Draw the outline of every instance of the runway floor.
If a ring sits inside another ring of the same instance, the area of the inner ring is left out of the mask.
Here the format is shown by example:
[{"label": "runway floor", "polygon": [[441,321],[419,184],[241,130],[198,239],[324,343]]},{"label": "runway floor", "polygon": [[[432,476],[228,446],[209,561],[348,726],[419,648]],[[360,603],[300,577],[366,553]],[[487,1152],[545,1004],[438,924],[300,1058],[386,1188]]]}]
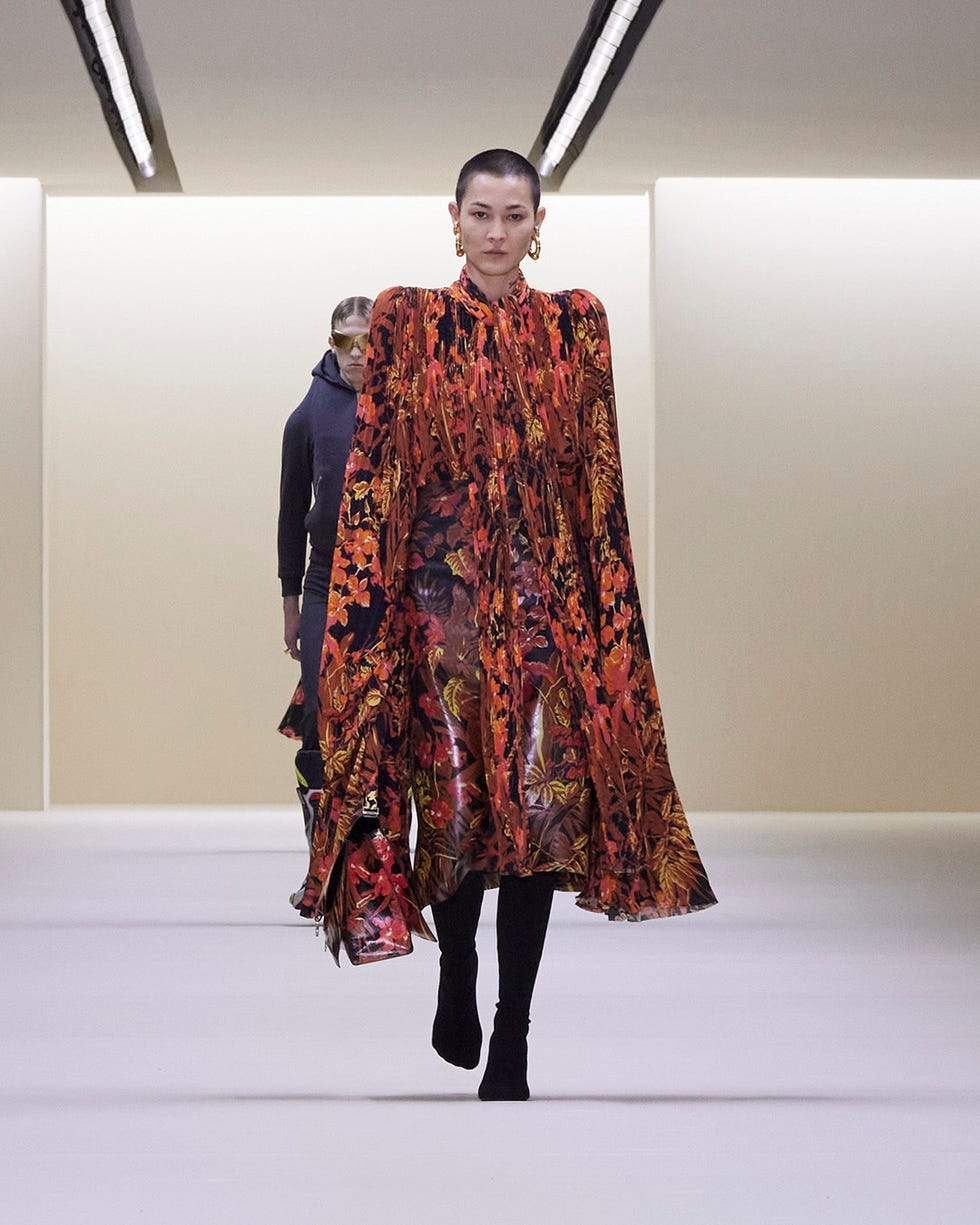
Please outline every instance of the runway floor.
[{"label": "runway floor", "polygon": [[[479,1075],[443,1064],[428,1046],[437,967],[434,945],[394,963],[338,969],[285,899],[303,874],[299,810],[171,809],[0,814],[0,1019],[0,1220],[16,1225],[251,1225],[302,1222],[397,1222],[401,1225],[658,1222],[667,1225],[973,1225],[980,1220],[980,978],[977,955],[980,902],[980,815],[694,814],[691,822],[721,904],[703,914],[642,924],[610,924],[558,896],[536,996],[531,1038],[530,1103],[478,1103]],[[489,894],[481,931],[481,1001],[488,1022],[494,1002],[492,902]]]}]

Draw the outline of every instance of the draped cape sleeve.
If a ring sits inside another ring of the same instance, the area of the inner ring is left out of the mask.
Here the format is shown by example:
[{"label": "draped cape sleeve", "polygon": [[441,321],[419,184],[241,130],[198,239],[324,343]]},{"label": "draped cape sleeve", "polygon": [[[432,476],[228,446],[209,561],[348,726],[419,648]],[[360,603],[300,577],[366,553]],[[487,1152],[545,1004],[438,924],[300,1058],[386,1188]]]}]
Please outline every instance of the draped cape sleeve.
[{"label": "draped cape sleeve", "polygon": [[576,331],[581,350],[582,380],[579,398],[580,476],[575,522],[584,571],[569,621],[573,624],[582,616],[579,631],[580,649],[569,652],[578,663],[597,806],[590,842],[589,877],[577,903],[586,909],[606,912],[611,918],[641,919],[684,913],[714,904],[714,897],[695,846],[669,766],[660,707],[636,581],[626,511],[615,406],[608,325],[601,301],[584,291],[575,291]]},{"label": "draped cape sleeve", "polygon": [[366,382],[359,398],[352,448],[347,466],[334,555],[320,678],[318,727],[324,763],[324,780],[320,813],[313,830],[310,867],[303,904],[306,913],[320,914],[331,872],[354,821],[368,809],[377,811],[394,849],[397,869],[409,876],[405,600],[406,555],[415,503],[415,486],[410,470],[416,312],[413,308],[416,289],[390,289],[379,295],[373,309],[366,361]]}]

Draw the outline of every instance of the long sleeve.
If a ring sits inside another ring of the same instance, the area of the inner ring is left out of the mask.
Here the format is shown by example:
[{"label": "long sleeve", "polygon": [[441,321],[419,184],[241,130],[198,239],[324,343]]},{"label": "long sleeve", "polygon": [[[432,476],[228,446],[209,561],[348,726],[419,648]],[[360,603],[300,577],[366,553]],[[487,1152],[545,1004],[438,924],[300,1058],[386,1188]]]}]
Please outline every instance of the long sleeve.
[{"label": "long sleeve", "polygon": [[613,384],[608,324],[601,302],[592,295],[584,295],[583,376],[581,395],[581,445],[583,481],[580,526],[587,545],[598,656],[595,677],[595,700],[608,714],[608,731],[614,742],[636,723],[635,702],[645,694],[637,694],[637,681],[646,690],[652,690],[653,679],[637,587],[627,518]]},{"label": "long sleeve", "polygon": [[303,404],[289,416],[283,433],[278,526],[278,570],[283,596],[300,594],[306,561],[307,534],[305,520],[311,504],[312,474],[312,441]]},{"label": "long sleeve", "polygon": [[642,617],[629,536],[616,416],[608,326],[603,306],[593,295],[583,294],[581,420],[582,482],[580,520],[588,558],[595,657],[586,679],[587,700],[595,713],[595,729],[604,764],[597,784],[607,816],[606,845],[613,848],[616,873],[628,872],[648,859],[648,839],[662,835],[676,794],[667,758],[653,670]]},{"label": "long sleeve", "polygon": [[589,561],[596,649],[594,665],[586,683],[600,768],[593,774],[600,805],[587,885],[578,903],[588,909],[604,909],[613,917],[637,918],[682,913],[713,904],[715,900],[693,841],[669,764],[652,662],[642,617],[629,538],[615,409],[608,328],[602,304],[591,295],[582,295],[584,310],[580,332],[584,366],[581,402],[582,475],[580,521]]},{"label": "long sleeve", "polygon": [[319,729],[325,769],[323,800],[312,848],[326,872],[364,804],[376,798],[384,828],[397,848],[407,852],[406,662],[405,587],[406,564],[415,500],[411,461],[412,405],[410,395],[415,319],[405,290],[388,290],[379,295],[373,311],[365,377],[345,479],[331,579],[320,686]]}]

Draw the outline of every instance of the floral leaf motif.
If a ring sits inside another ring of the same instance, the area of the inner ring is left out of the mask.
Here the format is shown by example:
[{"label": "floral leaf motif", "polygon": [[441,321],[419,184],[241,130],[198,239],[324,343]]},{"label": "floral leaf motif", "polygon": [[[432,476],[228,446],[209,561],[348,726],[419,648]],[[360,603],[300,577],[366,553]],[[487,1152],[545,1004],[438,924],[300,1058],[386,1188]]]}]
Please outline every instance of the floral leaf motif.
[{"label": "floral leaf motif", "polygon": [[467,549],[460,548],[449,552],[445,556],[446,564],[455,576],[463,578],[471,578],[474,569],[472,557]]},{"label": "floral leaf motif", "polygon": [[394,463],[385,469],[381,482],[377,500],[378,513],[381,520],[387,520],[393,497],[400,484],[401,478],[401,461],[397,458]]},{"label": "floral leaf motif", "polygon": [[591,406],[591,418],[594,452],[591,458],[591,484],[593,531],[598,535],[601,531],[606,515],[614,504],[617,490],[616,474],[619,466],[618,449],[611,435],[610,422],[605,402],[598,397]]},{"label": "floral leaf motif", "polygon": [[667,805],[668,811],[663,814],[667,828],[666,834],[656,842],[652,857],[652,864],[667,904],[671,906],[682,905],[690,895],[699,886],[703,870],[686,821],[677,821],[669,810],[672,798],[668,797]]},{"label": "floral leaf motif", "polygon": [[446,684],[443,691],[444,701],[453,715],[457,720],[461,719],[461,700],[465,693],[465,683],[462,677],[453,677]]}]

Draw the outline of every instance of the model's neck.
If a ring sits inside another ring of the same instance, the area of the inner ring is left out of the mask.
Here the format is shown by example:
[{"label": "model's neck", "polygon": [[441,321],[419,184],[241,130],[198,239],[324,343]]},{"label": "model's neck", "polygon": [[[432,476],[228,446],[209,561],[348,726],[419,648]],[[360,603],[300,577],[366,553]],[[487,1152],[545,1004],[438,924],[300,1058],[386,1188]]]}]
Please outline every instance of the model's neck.
[{"label": "model's neck", "polygon": [[478,287],[489,301],[494,302],[512,293],[519,282],[521,274],[519,267],[497,276],[488,276],[475,269],[467,262],[465,269],[469,280]]}]

